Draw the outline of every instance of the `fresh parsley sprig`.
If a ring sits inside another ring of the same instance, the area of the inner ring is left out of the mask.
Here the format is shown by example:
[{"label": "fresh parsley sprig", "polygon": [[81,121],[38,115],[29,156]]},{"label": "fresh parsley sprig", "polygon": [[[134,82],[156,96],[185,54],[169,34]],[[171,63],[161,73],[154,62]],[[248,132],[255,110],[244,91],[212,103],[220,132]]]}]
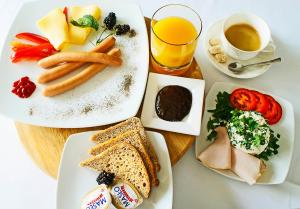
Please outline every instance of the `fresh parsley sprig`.
[{"label": "fresh parsley sprig", "polygon": [[268,145],[264,151],[258,155],[255,156],[257,157],[264,160],[268,161],[271,156],[278,154],[278,150],[280,146],[278,144],[280,136],[280,134],[275,134],[273,130],[269,130],[271,131],[270,136],[269,142]]},{"label": "fresh parsley sprig", "polygon": [[212,110],[208,110],[208,112],[212,113],[212,117],[209,120],[207,124],[207,129],[209,133],[207,137],[207,140],[213,140],[216,138],[217,134],[215,130],[218,126],[226,126],[227,123],[232,116],[231,110],[232,112],[233,108],[230,104],[230,94],[224,91],[225,92],[219,92],[217,95],[216,104],[216,108]]}]

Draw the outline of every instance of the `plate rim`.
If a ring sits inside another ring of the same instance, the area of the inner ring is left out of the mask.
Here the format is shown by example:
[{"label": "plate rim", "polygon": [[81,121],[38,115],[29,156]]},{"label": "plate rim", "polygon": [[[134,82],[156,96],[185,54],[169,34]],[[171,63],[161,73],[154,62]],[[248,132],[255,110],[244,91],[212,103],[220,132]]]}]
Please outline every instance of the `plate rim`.
[{"label": "plate rim", "polygon": [[[254,88],[250,86],[237,84],[238,83],[219,82],[215,82],[211,88],[206,96],[204,110],[204,115],[207,108],[207,103],[206,101],[215,89],[219,86],[225,85],[233,87],[247,88],[255,90],[257,90],[263,93],[268,94],[283,101],[290,107],[286,108],[291,110],[292,115],[292,119],[290,119],[292,122],[292,131],[290,143],[291,150],[288,157],[288,163],[286,171],[283,178],[281,180],[272,182],[256,182],[255,185],[271,185],[282,184],[286,179],[288,175],[290,168],[294,151],[295,131],[295,117],[293,105],[287,100],[281,97],[265,91]],[[210,168],[206,166],[200,161],[199,161],[197,157],[200,151],[199,148],[200,139],[201,135],[200,135],[196,138],[195,147],[195,156],[197,161],[203,166],[221,175],[230,179],[242,182],[246,182],[235,174],[233,173],[236,176],[230,176],[225,174],[217,169]],[[202,125],[204,129],[204,123],[202,123],[201,129],[202,131]]]}]

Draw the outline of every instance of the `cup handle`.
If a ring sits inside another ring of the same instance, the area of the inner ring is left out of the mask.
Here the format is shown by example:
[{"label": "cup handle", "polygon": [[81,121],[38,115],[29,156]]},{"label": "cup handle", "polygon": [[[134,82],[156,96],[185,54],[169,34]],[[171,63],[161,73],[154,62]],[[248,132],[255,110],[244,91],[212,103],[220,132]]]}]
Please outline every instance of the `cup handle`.
[{"label": "cup handle", "polygon": [[267,46],[262,50],[262,52],[267,53],[271,53],[275,51],[276,50],[276,46],[273,41],[272,39]]}]

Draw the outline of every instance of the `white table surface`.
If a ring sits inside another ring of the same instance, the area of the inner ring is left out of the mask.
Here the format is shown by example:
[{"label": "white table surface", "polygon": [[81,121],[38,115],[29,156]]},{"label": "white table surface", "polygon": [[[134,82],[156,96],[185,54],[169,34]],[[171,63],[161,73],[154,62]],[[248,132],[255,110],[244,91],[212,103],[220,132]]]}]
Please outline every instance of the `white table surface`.
[{"label": "white table surface", "polygon": [[[200,64],[206,83],[206,93],[214,81],[223,81],[243,84],[274,93],[287,99],[293,104],[295,112],[296,126],[295,146],[293,160],[287,180],[284,184],[275,186],[251,186],[228,179],[200,166],[194,156],[194,146],[187,153],[173,168],[174,186],[174,199],[173,208],[203,209],[224,208],[245,208],[249,209],[268,208],[279,209],[300,208],[300,186],[295,185],[300,183],[300,122],[300,85],[299,81],[300,77],[300,20],[300,1],[288,0],[275,0],[271,1],[253,0],[242,1],[234,0],[180,0],[174,2],[188,4],[198,11],[204,22],[204,34],[210,24],[219,19],[237,11],[247,11],[255,13],[265,19],[272,31],[273,38],[277,46],[277,55],[283,57],[283,62],[274,66],[265,74],[255,79],[243,80],[232,79],[222,74],[209,64],[204,54],[201,41],[200,41],[196,56]],[[0,116],[0,130],[1,134],[0,141],[0,208],[23,209],[55,209],[56,181],[46,175],[36,167],[21,145],[16,133],[13,122],[9,119]],[[1,22],[0,37],[0,44],[4,43],[3,38],[6,34],[17,7],[23,1],[19,0],[0,0],[0,16]],[[137,0],[146,16],[150,16],[158,7],[172,1],[162,0],[155,0],[147,1]]]}]

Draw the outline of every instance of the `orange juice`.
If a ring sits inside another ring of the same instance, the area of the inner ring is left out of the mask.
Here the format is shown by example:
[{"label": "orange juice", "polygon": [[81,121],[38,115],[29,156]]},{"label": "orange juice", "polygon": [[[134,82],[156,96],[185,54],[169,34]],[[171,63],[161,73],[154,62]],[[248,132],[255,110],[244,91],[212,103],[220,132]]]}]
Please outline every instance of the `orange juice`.
[{"label": "orange juice", "polygon": [[156,22],[152,22],[153,32],[156,34],[152,34],[151,41],[151,47],[152,55],[157,62],[164,66],[173,68],[183,66],[189,64],[192,60],[193,56],[197,43],[196,39],[198,34],[196,29],[192,23],[184,18],[180,17],[171,16],[162,19]]}]

